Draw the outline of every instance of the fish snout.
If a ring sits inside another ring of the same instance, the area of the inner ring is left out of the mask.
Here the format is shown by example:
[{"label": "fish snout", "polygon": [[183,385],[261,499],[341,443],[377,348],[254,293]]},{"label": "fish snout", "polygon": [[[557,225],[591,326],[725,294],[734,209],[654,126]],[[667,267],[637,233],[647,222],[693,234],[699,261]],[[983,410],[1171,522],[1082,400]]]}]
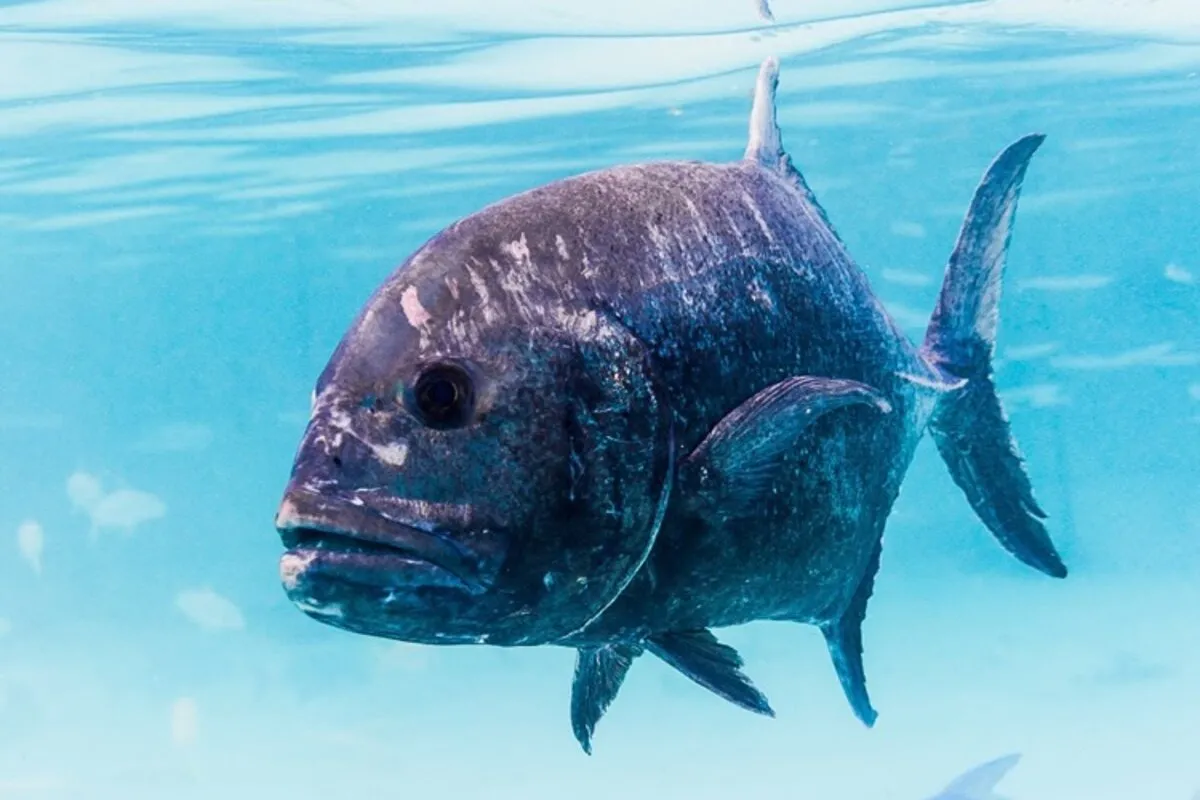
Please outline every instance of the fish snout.
[{"label": "fish snout", "polygon": [[[381,586],[401,588],[412,585],[411,575],[418,563],[435,568],[429,576],[454,579],[450,582],[437,581],[437,585],[454,586],[479,595],[493,588],[508,550],[505,538],[484,527],[474,530],[458,527],[453,523],[471,521],[461,507],[379,496],[381,491],[324,494],[292,483],[287,490],[275,517],[275,527],[287,551],[280,566],[284,588],[292,589],[303,575],[323,566],[331,573],[350,561],[361,568],[349,579]],[[375,569],[368,577],[366,564]]]},{"label": "fish snout", "polygon": [[372,440],[377,437],[365,435],[354,427],[350,414],[334,409],[314,416],[301,443],[293,469],[293,478],[305,477],[311,481],[321,483],[335,480],[343,485],[362,485],[373,480],[386,480],[404,466],[408,456],[408,444],[403,441],[390,441],[380,444]]}]

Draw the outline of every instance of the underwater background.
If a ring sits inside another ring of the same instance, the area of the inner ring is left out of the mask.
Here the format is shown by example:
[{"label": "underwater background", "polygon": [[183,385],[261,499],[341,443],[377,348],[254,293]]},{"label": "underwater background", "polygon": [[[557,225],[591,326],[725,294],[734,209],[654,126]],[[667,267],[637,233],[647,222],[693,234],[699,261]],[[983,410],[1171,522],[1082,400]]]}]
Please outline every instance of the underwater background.
[{"label": "underwater background", "polygon": [[[355,797],[915,800],[932,796],[972,765],[1020,752],[1000,790],[1014,800],[1190,800],[1200,787],[1200,11],[1192,0],[773,1],[770,21],[752,0],[581,0],[411,2],[407,0],[49,0],[0,6],[0,798],[310,798]],[[491,201],[557,178],[618,163],[669,158],[732,160],[742,156],[757,65],[772,53],[781,59],[779,114],[785,144],[895,319],[920,338],[971,192],[993,155],[1028,131],[1049,135],[1024,183],[1001,306],[997,380],[1069,578],[1053,582],[1005,554],[976,518],[927,439],[920,448],[887,529],[882,567],[864,629],[867,676],[880,721],[869,731],[849,711],[817,628],[766,622],[722,631],[779,713],[774,721],[740,711],[651,659],[641,659],[596,734],[594,757],[582,755],[567,723],[573,651],[557,648],[420,647],[357,636],[312,622],[288,602],[279,584],[274,514],[307,416],[310,388],[357,309],[394,266],[441,227]]]}]

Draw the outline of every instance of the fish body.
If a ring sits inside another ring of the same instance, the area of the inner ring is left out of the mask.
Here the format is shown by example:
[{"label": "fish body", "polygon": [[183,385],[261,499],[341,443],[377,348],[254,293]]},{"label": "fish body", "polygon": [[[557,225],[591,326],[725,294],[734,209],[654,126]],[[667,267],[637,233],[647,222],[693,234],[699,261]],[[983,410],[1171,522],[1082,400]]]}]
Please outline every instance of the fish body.
[{"label": "fish body", "polygon": [[732,163],[668,162],[620,166],[557,181],[498,202],[450,225],[411,255],[368,300],[315,384],[312,414],[275,522],[287,547],[280,573],[291,600],[316,619],[358,633],[433,644],[558,645],[578,650],[572,701],[572,726],[584,749],[632,663],[647,650],[722,697],[756,712],[773,715],[767,700],[741,671],[742,659],[710,630],[770,618],[820,626],[848,700],[866,725],[875,721],[863,673],[861,627],[881,556],[884,526],[919,440],[930,432],[956,481],[990,531],[1019,559],[1056,578],[1067,573],[1045,530],[991,379],[1000,279],[1021,181],[1042,136],[1025,136],[990,166],[969,209],[925,341],[911,343],[890,318],[782,146],[774,104],[778,65],[770,58],[760,70],[746,153]]},{"label": "fish body", "polygon": [[[658,382],[670,398],[678,459],[694,453],[722,420],[757,392],[796,376],[833,376],[872,387],[871,403],[819,418],[789,453],[769,460],[769,471],[742,485],[738,478],[710,489],[683,463],[652,553],[627,588],[602,615],[570,640],[583,643],[642,638],[649,632],[735,625],[761,618],[821,622],[843,609],[862,575],[932,407],[931,390],[905,376],[918,375],[933,383],[940,380],[896,329],[830,229],[818,223],[819,211],[782,179],[755,162],[731,164],[672,163],[620,168],[552,186],[553,206],[579,210],[562,224],[573,247],[586,254],[607,313],[649,349]],[[603,208],[608,224],[597,231],[594,208]]]}]

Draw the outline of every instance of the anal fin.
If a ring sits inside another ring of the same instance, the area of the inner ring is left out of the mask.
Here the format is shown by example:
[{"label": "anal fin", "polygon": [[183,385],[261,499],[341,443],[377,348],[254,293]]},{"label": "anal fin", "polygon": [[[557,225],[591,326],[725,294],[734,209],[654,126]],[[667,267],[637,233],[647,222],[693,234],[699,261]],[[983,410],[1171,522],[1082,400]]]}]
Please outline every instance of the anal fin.
[{"label": "anal fin", "polygon": [[740,669],[745,663],[735,649],[719,642],[708,629],[660,634],[647,639],[647,648],[658,657],[693,681],[736,705],[759,714],[775,717],[767,699]]},{"label": "anal fin", "polygon": [[868,601],[873,591],[875,577],[879,569],[881,558],[882,542],[878,542],[876,546],[859,585],[850,603],[838,619],[821,625],[822,630],[841,686],[856,716],[868,727],[872,727],[877,719],[877,713],[871,703],[867,689],[863,658],[862,625],[865,618]]},{"label": "anal fin", "polygon": [[615,698],[633,662],[644,650],[637,644],[615,643],[596,647],[582,648],[578,650],[572,689],[571,706],[571,721],[575,737],[585,752],[590,755],[592,751],[591,741],[597,724]]}]

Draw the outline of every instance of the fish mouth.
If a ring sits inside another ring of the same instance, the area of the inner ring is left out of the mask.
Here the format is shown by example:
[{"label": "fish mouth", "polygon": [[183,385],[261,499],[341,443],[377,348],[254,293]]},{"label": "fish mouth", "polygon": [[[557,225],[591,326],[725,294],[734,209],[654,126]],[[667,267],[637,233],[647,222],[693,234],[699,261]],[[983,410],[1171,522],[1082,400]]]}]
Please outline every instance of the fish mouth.
[{"label": "fish mouth", "polygon": [[302,587],[316,580],[328,579],[378,589],[400,591],[430,587],[464,591],[475,596],[493,587],[499,566],[472,553],[438,531],[436,525],[424,522],[414,524],[394,518],[368,506],[361,497],[330,497],[303,492],[290,492],[285,496],[274,523],[286,550],[280,562],[280,577],[288,594],[303,594]]}]

